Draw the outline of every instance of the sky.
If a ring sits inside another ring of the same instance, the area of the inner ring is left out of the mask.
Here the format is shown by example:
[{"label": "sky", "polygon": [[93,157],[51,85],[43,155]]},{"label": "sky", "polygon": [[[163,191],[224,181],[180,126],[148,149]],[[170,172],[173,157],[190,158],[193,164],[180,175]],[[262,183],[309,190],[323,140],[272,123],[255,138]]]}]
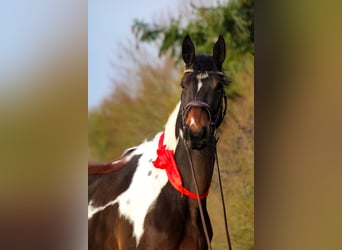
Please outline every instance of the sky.
[{"label": "sky", "polygon": [[58,1],[48,0],[36,0],[28,1],[23,0],[19,1],[0,1],[0,84],[1,88],[7,88],[25,84],[24,82],[19,82],[19,77],[40,68],[49,61],[53,60],[53,54],[63,45],[77,41],[77,39],[83,38],[84,26],[86,14],[86,6],[80,4],[80,1],[74,1],[62,0]]},{"label": "sky", "polygon": [[161,12],[170,11],[176,8],[178,1],[162,0],[126,0],[122,1],[116,0],[104,0],[100,1],[90,0],[88,2],[88,109],[98,106],[104,98],[109,94],[112,89],[111,79],[116,75],[115,69],[110,65],[117,60],[119,52],[118,47],[119,42],[134,38],[131,32],[131,27],[135,18],[149,22],[153,21],[153,18]]}]

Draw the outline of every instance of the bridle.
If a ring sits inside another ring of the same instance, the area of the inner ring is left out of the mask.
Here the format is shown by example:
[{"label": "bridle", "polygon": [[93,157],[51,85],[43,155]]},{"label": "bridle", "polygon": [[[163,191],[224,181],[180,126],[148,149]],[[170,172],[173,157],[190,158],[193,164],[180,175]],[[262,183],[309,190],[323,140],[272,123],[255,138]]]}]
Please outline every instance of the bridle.
[{"label": "bridle", "polygon": [[[209,116],[209,119],[211,123],[211,135],[215,136],[215,132],[222,122],[226,114],[227,108],[227,97],[223,89],[221,98],[222,100],[222,105],[220,105],[218,113],[214,121],[212,119],[213,115],[211,107],[207,103],[200,101],[190,101],[181,112],[183,123],[183,128],[185,125],[185,118],[190,109],[194,107],[202,108],[206,110]],[[195,184],[195,188],[200,214],[202,224],[208,248],[210,250],[212,249],[207,228],[204,216],[198,185],[196,178],[192,161],[190,154],[189,149],[184,139],[183,140],[192,175]],[[215,156],[218,173],[219,184],[223,210],[224,216],[225,227],[226,235],[227,240],[229,249],[232,250],[231,242],[228,227],[228,225],[225,204],[221,179],[219,163],[217,154],[216,145],[218,139],[215,138]],[[223,76],[223,73],[219,71],[207,71],[204,73],[211,74],[218,74]],[[183,73],[192,73],[195,71],[192,69],[186,69]]]},{"label": "bridle", "polygon": [[[185,120],[188,113],[191,108],[201,108],[206,110],[209,116],[211,130],[211,134],[214,135],[215,132],[222,122],[226,114],[227,110],[227,98],[226,94],[224,90],[222,90],[222,93],[220,98],[222,101],[222,105],[219,106],[219,109],[216,116],[214,120],[213,119],[214,116],[211,107],[206,103],[202,101],[194,100],[189,102],[186,106],[182,108],[182,112],[181,113],[182,115],[183,129],[185,125]],[[222,72],[218,71],[206,71],[202,72],[196,72],[197,73],[215,74],[219,75],[224,76]],[[195,71],[192,69],[187,69],[183,72],[186,73],[194,73]]]}]

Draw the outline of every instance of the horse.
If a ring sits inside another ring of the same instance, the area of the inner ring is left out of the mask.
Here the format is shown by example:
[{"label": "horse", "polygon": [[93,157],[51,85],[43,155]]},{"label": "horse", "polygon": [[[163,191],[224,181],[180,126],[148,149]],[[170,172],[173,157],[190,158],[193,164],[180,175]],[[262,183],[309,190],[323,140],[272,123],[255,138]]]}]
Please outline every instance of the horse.
[{"label": "horse", "polygon": [[118,160],[100,164],[93,164],[89,167],[88,192],[88,249],[120,250],[133,249],[163,249],[167,250],[182,249],[208,249],[213,236],[213,232],[207,208],[207,197],[211,182],[215,160],[216,146],[216,131],[222,122],[226,112],[227,102],[224,88],[227,82],[223,74],[222,67],[226,53],[226,44],[221,34],[213,47],[212,55],[195,53],[195,47],[189,35],[184,38],[182,45],[182,57],[185,64],[185,70],[180,84],[182,88],[180,101],[167,120],[164,131],[157,133],[152,140],[146,141],[135,147],[126,150]]}]

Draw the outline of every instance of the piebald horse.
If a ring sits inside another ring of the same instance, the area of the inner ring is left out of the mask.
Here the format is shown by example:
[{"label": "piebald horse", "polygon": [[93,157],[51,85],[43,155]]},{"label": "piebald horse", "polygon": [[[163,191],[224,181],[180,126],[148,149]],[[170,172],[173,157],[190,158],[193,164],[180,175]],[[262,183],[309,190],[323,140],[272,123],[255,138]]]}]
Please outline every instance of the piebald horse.
[{"label": "piebald horse", "polygon": [[[152,249],[163,249],[167,250],[182,249],[208,249],[207,239],[211,241],[213,234],[209,217],[206,207],[206,198],[208,194],[214,168],[216,148],[216,130],[220,125],[226,112],[226,98],[224,87],[226,82],[222,70],[222,64],[225,59],[226,50],[224,38],[220,35],[214,46],[212,55],[196,55],[194,46],[189,35],[184,38],[182,46],[182,57],[185,63],[184,75],[181,81],[182,92],[181,99],[170,116],[165,126],[165,130],[159,133],[150,141],[146,141],[136,147],[126,150],[119,160],[89,167],[88,192],[89,196],[88,205],[88,239],[89,249],[103,250]],[[199,204],[203,212],[201,220]],[[199,194],[200,202],[196,199]],[[192,176],[191,167],[194,171]]]}]

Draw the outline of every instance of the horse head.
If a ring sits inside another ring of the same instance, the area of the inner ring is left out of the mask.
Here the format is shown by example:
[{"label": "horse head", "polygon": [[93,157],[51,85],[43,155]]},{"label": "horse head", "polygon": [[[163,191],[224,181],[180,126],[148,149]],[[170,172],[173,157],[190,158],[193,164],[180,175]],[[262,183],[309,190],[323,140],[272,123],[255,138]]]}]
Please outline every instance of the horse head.
[{"label": "horse head", "polygon": [[225,59],[226,51],[225,42],[222,36],[220,35],[214,46],[212,55],[196,55],[194,45],[188,34],[183,41],[182,50],[182,55],[185,65],[184,75],[181,81],[182,92],[181,97],[182,132],[186,142],[191,149],[203,149],[209,142],[211,137],[214,136],[216,129],[220,126],[226,111],[226,97],[224,87],[226,81],[222,71],[222,65]]}]

